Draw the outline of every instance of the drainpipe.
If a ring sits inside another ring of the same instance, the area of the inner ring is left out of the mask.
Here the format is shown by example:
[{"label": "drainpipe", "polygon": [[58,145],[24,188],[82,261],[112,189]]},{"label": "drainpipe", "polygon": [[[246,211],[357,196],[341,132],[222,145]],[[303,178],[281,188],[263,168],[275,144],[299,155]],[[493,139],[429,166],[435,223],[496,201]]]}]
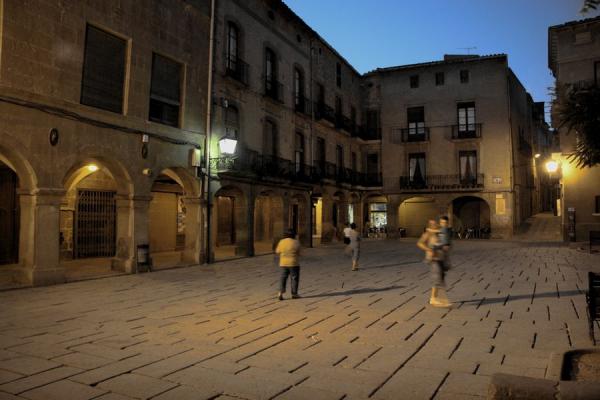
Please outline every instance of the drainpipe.
[{"label": "drainpipe", "polygon": [[214,36],[215,22],[214,24],[215,14],[216,0],[211,0],[210,22],[209,45],[208,74],[207,101],[206,132],[205,153],[206,173],[205,180],[206,208],[206,263],[214,263],[211,246],[211,216],[212,212],[210,179],[211,175],[210,166],[210,151],[212,131],[212,103],[213,81],[213,62]]}]

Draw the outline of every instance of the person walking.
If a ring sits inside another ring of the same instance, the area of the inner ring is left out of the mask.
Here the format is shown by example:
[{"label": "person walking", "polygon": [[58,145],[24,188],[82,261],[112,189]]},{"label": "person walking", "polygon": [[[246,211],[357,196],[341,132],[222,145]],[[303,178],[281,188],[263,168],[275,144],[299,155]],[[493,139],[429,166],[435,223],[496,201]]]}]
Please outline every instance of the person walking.
[{"label": "person walking", "polygon": [[300,242],[296,239],[294,230],[290,229],[284,233],[284,238],[280,240],[274,252],[279,256],[279,265],[282,269],[281,271],[279,292],[277,296],[279,300],[284,300],[283,295],[286,291],[287,281],[288,276],[290,276],[290,282],[292,298],[294,299],[300,297],[298,292],[300,273],[299,259],[300,251]]},{"label": "person walking", "polygon": [[352,229],[351,228],[349,223],[347,221],[345,224],[345,228],[343,229],[344,239],[344,244],[348,245],[349,243],[350,245],[350,240],[349,235]]},{"label": "person walking", "polygon": [[432,282],[432,288],[431,297],[429,302],[432,306],[439,307],[447,307],[452,306],[445,294],[445,281],[444,252],[438,236],[439,232],[438,226],[435,220],[429,220],[427,228],[418,241],[416,245],[425,252],[425,260],[430,266]]},{"label": "person walking", "polygon": [[439,244],[444,252],[444,258],[443,263],[444,271],[448,271],[450,268],[450,255],[449,257],[452,241],[452,237],[453,233],[452,229],[449,225],[449,218],[444,215],[439,218],[439,232],[438,234]]},{"label": "person walking", "polygon": [[351,255],[352,259],[352,271],[357,271],[359,268],[358,264],[360,255],[360,242],[361,238],[359,233],[356,229],[356,224],[352,223],[350,226],[350,230],[348,234],[349,242],[348,247],[348,251]]}]

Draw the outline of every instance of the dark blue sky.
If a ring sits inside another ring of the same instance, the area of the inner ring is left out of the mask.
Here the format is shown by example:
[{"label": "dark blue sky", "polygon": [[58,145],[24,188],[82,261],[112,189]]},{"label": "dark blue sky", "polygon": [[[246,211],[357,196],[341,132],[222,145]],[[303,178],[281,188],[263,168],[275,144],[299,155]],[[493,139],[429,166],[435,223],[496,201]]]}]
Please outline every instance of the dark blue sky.
[{"label": "dark blue sky", "polygon": [[547,65],[547,35],[549,26],[579,19],[597,16],[598,11],[583,16],[578,13],[584,0],[284,0],[286,4],[335,48],[361,73],[380,67],[417,63],[443,59],[443,54],[464,54],[468,52],[467,47],[478,47],[470,50],[472,54],[487,54],[504,53],[508,54],[510,66],[536,101],[549,101],[548,89],[554,82]]}]

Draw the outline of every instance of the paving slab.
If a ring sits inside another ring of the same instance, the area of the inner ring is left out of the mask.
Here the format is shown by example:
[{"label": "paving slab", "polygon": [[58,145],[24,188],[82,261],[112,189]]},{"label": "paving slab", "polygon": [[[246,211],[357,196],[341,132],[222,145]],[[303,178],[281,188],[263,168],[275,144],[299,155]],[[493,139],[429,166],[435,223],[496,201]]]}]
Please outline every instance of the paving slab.
[{"label": "paving slab", "polygon": [[399,399],[481,399],[487,395],[486,384],[496,372],[543,378],[553,352],[592,346],[587,333],[583,284],[588,271],[598,271],[600,257],[553,244],[498,241],[455,241],[453,251],[453,267],[448,274],[448,295],[454,307],[439,310],[428,305],[430,289],[429,273],[413,240],[364,240],[361,255],[362,270],[350,272],[340,244],[305,250],[302,260],[301,299],[280,301],[274,297],[280,271],[269,255],[144,274],[122,276],[49,287],[0,292],[0,385],[0,398],[60,398],[116,400],[153,397],[159,400],[216,398],[259,399]]}]

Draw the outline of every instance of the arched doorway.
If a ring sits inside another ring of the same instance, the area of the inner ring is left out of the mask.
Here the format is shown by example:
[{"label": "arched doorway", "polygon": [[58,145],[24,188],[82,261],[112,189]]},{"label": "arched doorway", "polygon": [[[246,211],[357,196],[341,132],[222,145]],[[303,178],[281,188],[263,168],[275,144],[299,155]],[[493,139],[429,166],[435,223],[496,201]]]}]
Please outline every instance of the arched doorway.
[{"label": "arched doorway", "polygon": [[[65,194],[61,202],[59,224],[60,235],[59,242],[60,253],[59,258],[66,270],[67,280],[73,280],[112,273],[116,270],[131,270],[133,261],[133,245],[126,238],[130,237],[129,214],[130,209],[129,200],[131,189],[130,180],[118,163],[100,159],[88,159],[75,165],[69,172],[64,181]],[[124,199],[127,206],[117,204],[120,199]]]},{"label": "arched doorway", "polygon": [[489,238],[491,232],[490,213],[490,208],[487,202],[479,197],[471,196],[463,196],[452,200],[450,213],[452,217],[451,223],[454,230],[460,238]]},{"label": "arched doorway", "polygon": [[431,197],[412,197],[403,201],[398,207],[398,226],[400,229],[404,229],[404,234],[409,237],[418,237],[423,233],[424,229],[427,225],[427,221],[431,219],[437,219],[439,212],[435,200]]},{"label": "arched doorway", "polygon": [[374,194],[367,197],[365,201],[364,214],[364,235],[367,237],[385,237],[387,230],[387,198],[382,195]]},{"label": "arched doorway", "polygon": [[254,249],[256,255],[267,254],[273,252],[275,246],[277,241],[282,238],[284,226],[283,207],[283,202],[282,198],[271,191],[262,193],[256,197],[254,211]]},{"label": "arched doorway", "polygon": [[19,199],[17,193],[17,189],[19,186],[19,180],[15,171],[6,164],[0,161],[0,257],[0,265],[18,263],[19,241],[19,232],[20,212]]},{"label": "arched doorway", "polygon": [[214,259],[219,261],[247,255],[247,228],[246,199],[243,193],[239,188],[232,186],[227,186],[220,189],[215,193],[214,200],[214,225],[213,232],[215,232],[214,239]]},{"label": "arched doorway", "polygon": [[167,170],[159,174],[153,183],[151,190],[151,199],[148,212],[149,222],[149,243],[153,267],[159,267],[172,266],[181,263],[186,241],[185,233],[186,229],[186,205],[184,201],[185,192],[179,178],[171,171]]}]

